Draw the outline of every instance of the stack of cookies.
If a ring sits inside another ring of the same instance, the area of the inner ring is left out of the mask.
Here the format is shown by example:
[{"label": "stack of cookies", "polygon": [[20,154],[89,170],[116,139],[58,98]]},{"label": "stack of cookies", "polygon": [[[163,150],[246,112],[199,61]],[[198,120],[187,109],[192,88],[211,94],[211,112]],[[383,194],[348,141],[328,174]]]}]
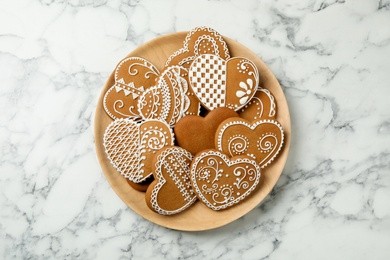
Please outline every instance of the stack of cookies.
[{"label": "stack of cookies", "polygon": [[103,142],[107,156],[113,166],[127,181],[132,188],[145,193],[146,202],[150,209],[160,214],[167,215],[178,214],[195,203],[203,203],[212,210],[222,210],[233,206],[245,199],[255,190],[259,183],[262,169],[268,165],[276,158],[282,147],[284,138],[282,127],[276,120],[276,106],[274,98],[270,91],[260,87],[258,69],[252,61],[243,57],[231,57],[228,46],[221,35],[213,29],[205,27],[196,27],[187,34],[182,48],[173,53],[167,60],[162,72],[150,62],[140,57],[127,57],[116,66],[114,77],[115,82],[105,93],[103,104],[106,114],[114,120],[106,129]]}]

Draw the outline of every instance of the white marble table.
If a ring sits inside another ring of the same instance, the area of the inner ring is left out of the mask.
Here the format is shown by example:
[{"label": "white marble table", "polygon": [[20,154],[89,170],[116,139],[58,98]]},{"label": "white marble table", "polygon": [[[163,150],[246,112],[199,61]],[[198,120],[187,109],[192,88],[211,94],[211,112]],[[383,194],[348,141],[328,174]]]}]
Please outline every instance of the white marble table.
[{"label": "white marble table", "polygon": [[[117,259],[121,258],[144,259],[344,259],[390,259],[390,0],[377,0],[213,1],[107,1],[77,0],[66,3],[47,0],[35,1],[6,1],[0,3],[0,259]],[[249,47],[264,60],[280,81],[289,104],[292,122],[292,144],[289,158],[281,178],[270,196],[258,207],[242,218],[219,229],[197,233],[173,231],[148,222],[126,207],[110,187],[103,175],[95,155],[92,122],[98,96],[106,79],[118,61],[135,48],[158,35],[187,30],[200,25],[207,25]]]}]

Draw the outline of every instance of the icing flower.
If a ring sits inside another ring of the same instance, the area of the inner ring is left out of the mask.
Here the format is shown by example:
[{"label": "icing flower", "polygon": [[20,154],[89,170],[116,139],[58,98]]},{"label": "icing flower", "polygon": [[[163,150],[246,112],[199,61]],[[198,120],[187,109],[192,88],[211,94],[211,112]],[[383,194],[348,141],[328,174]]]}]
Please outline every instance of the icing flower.
[{"label": "icing flower", "polygon": [[239,101],[241,105],[244,105],[248,100],[252,91],[253,87],[253,80],[249,78],[246,83],[241,81],[239,84],[239,85],[242,90],[238,90],[236,93],[236,96],[241,99]]}]

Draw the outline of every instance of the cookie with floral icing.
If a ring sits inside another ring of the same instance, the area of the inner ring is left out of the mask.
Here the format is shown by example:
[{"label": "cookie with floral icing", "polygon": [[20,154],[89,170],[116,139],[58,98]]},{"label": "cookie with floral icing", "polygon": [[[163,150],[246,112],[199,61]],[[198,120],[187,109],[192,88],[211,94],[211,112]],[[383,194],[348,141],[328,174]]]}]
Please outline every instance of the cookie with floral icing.
[{"label": "cookie with floral icing", "polygon": [[149,208],[158,213],[164,215],[169,215],[176,214],[186,209],[197,200],[192,188],[189,175],[190,171],[190,165],[193,157],[189,152],[182,148],[174,146],[166,147],[156,153],[153,163],[154,168],[153,175],[155,179],[148,188],[145,195],[146,202]]},{"label": "cookie with floral icing", "polygon": [[164,70],[158,79],[157,85],[148,89],[142,93],[138,100],[138,104],[137,105],[139,113],[143,119],[157,119],[165,121],[173,127],[179,119],[185,115],[197,115],[199,112],[200,106],[199,102],[188,85],[188,70],[180,66],[173,66]]},{"label": "cookie with floral icing", "polygon": [[218,127],[221,122],[228,118],[234,117],[238,117],[237,113],[231,109],[224,107],[219,107],[209,112],[205,117],[199,116],[186,116],[181,119],[177,123],[174,128],[175,138],[178,145],[183,148],[190,152],[191,154],[195,155],[202,150],[215,148],[214,143],[215,134]]},{"label": "cookie with floral icing", "polygon": [[226,60],[218,56],[210,54],[202,54],[196,58],[191,65],[189,71],[189,81],[193,91],[200,101],[208,110],[212,110],[218,107],[227,107],[237,111],[246,105],[255,93],[259,82],[259,76],[257,66],[251,61],[242,57],[236,57]]},{"label": "cookie with floral icing", "polygon": [[284,141],[284,134],[280,123],[272,119],[260,119],[252,122],[239,118],[229,118],[220,124],[216,132],[215,143],[216,148],[229,156],[247,155],[253,158],[261,168],[263,168],[273,161],[280,151]]},{"label": "cookie with floral icing", "polygon": [[139,120],[140,116],[137,110],[138,99],[145,90],[155,85],[156,80],[160,74],[159,70],[151,63],[143,58],[135,57],[129,57],[120,61],[115,70],[114,75],[115,84],[109,88],[105,94],[103,101],[103,106],[105,111],[112,119],[123,118],[130,118],[134,120]]},{"label": "cookie with floral icing", "polygon": [[130,119],[117,119],[110,124],[107,128],[104,135],[103,142],[106,153],[111,163],[116,169],[120,173],[134,183],[141,183],[148,179],[152,174],[152,161],[154,154],[164,147],[167,146],[173,145],[174,141],[173,133],[170,127],[165,122],[158,120],[151,120],[136,122]]},{"label": "cookie with floral icing", "polygon": [[191,165],[191,182],[197,197],[208,207],[214,210],[221,210],[235,205],[249,196],[255,189],[260,179],[261,174],[259,165],[250,157],[246,156],[237,156],[230,158],[219,151],[215,150],[206,150],[195,157]]},{"label": "cookie with floral icing", "polygon": [[257,91],[253,97],[244,107],[237,111],[240,117],[245,119],[249,121],[253,121],[262,118],[276,118],[276,103],[274,97],[269,90],[262,88],[258,88]]},{"label": "cookie with floral icing", "polygon": [[230,58],[228,47],[222,36],[212,28],[204,27],[196,27],[190,31],[187,35],[183,44],[183,48],[180,49],[171,55],[167,60],[165,66],[167,67],[175,65],[179,65],[184,67],[189,68],[193,60],[198,56],[202,54],[213,54],[218,56],[224,59]]}]

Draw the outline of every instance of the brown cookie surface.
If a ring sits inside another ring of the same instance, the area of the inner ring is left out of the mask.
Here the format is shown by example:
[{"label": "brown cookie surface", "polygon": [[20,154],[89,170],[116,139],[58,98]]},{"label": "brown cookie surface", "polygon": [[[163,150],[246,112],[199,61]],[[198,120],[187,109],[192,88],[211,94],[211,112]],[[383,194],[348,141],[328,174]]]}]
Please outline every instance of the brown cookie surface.
[{"label": "brown cookie surface", "polygon": [[190,166],[193,156],[187,151],[180,147],[170,146],[171,147],[166,147],[159,151],[154,158],[153,163],[154,166],[153,175],[155,179],[150,185],[146,192],[145,196],[146,202],[149,208],[158,213],[164,215],[170,215],[179,213],[189,207],[197,200],[192,188],[189,175],[190,171]]},{"label": "brown cookie surface", "polygon": [[230,156],[245,155],[249,156],[256,160],[259,166],[263,168],[273,161],[281,149],[284,141],[284,134],[281,125],[276,120],[266,119],[262,119],[251,122],[240,118],[230,118],[220,124],[217,130],[215,138],[215,145],[217,149]]},{"label": "brown cookie surface", "polygon": [[203,150],[208,149],[215,148],[214,143],[215,134],[218,127],[221,122],[228,118],[233,117],[238,117],[238,114],[231,109],[225,107],[221,107],[213,110],[208,113],[205,117],[197,116],[186,116],[179,120],[175,126],[174,131],[177,143],[181,147],[185,149],[194,155]]},{"label": "brown cookie surface", "polygon": [[191,165],[191,182],[197,197],[208,207],[214,210],[221,210],[232,206],[238,203],[250,195],[255,189],[261,177],[260,168],[254,160],[247,156],[238,156],[230,158],[219,151],[215,150],[206,150],[195,157]]}]

